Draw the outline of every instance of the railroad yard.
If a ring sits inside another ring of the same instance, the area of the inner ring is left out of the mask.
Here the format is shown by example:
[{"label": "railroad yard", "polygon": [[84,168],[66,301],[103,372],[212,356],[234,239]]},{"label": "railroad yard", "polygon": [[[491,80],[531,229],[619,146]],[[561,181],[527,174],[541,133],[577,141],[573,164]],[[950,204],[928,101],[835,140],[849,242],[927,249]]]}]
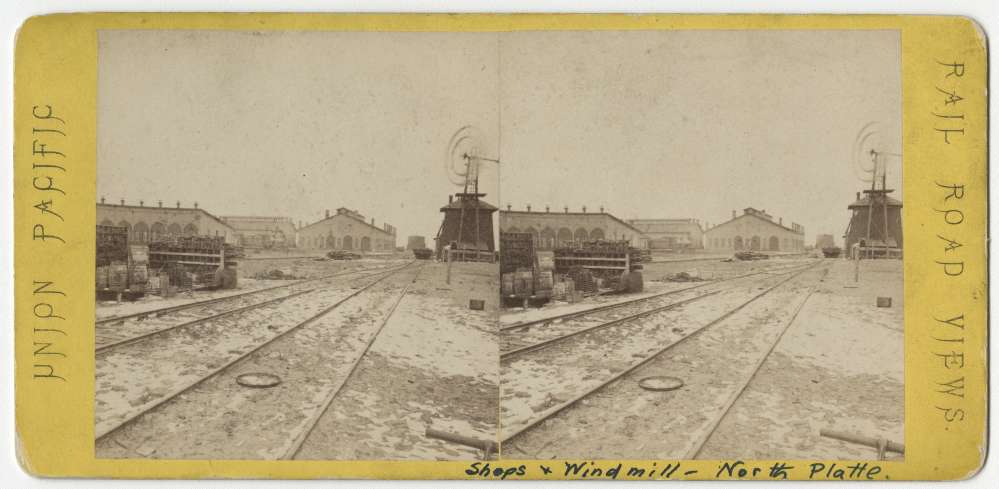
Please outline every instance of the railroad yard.
[{"label": "railroad yard", "polygon": [[[853,260],[791,255],[751,261],[707,259],[655,260],[644,264],[645,288],[641,293],[592,296],[578,302],[553,302],[541,308],[509,308],[500,313],[500,393],[501,456],[510,459],[593,458],[629,459],[756,458],[872,459],[901,457],[901,453],[878,453],[877,440],[888,441],[887,447],[903,444],[902,264],[900,260],[862,260],[857,271]],[[892,307],[877,307],[875,298],[890,297]]]},{"label": "railroad yard", "polygon": [[[382,253],[346,261],[321,259],[313,256],[261,257],[241,261],[239,287],[231,290],[191,291],[166,298],[152,296],[133,302],[97,302],[95,426],[97,456],[105,458],[244,459],[396,459],[453,460],[484,458],[486,450],[426,436],[429,429],[487,440],[495,439],[498,371],[495,332],[497,271],[493,263],[453,263],[449,273],[445,263],[412,259],[412,253]],[[482,311],[468,308],[471,299],[485,300]],[[272,270],[281,279],[260,279],[261,274]]]}]

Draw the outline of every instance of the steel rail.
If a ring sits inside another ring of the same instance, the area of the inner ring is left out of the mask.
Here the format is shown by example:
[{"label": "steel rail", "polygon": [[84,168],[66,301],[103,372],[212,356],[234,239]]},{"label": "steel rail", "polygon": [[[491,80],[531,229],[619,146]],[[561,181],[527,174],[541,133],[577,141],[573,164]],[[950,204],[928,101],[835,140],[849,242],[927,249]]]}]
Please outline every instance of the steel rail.
[{"label": "steel rail", "polygon": [[[101,355],[106,354],[115,348],[141,341],[161,334],[179,329],[193,326],[232,315],[237,314],[287,300],[319,289],[321,287],[313,287],[313,288],[279,297],[252,304],[185,322],[129,337],[109,343],[101,345],[95,348],[95,355]],[[389,273],[393,270],[389,270],[376,272],[367,276],[376,276],[383,273]],[[297,285],[297,283],[287,285]]]},{"label": "steel rail", "polygon": [[397,272],[412,265],[416,260],[410,262],[405,266],[390,271],[368,284],[360,288],[328,307],[301,322],[263,342],[250,350],[234,358],[228,362],[213,369],[195,381],[168,394],[145,409],[129,417],[113,426],[95,434],[95,443],[118,431],[146,414],[199,385],[247,358],[261,349],[294,331],[313,322],[326,315],[344,303],[372,287]]},{"label": "steel rail", "polygon": [[517,323],[500,327],[500,331],[505,331],[529,327],[534,325],[548,323],[560,320],[570,319],[579,316],[625,306],[640,302],[653,300],[659,298],[687,291],[705,287],[715,284],[719,284],[744,278],[765,273],[793,273],[785,271],[812,266],[813,264],[802,266],[794,266],[776,269],[765,270],[719,280],[707,281],[701,284],[665,292],[653,295],[605,305],[584,310],[571,312],[563,314],[540,319]]},{"label": "steel rail", "polygon": [[[688,460],[696,459],[707,442],[713,435],[722,421],[755,377],[766,361],[780,342],[790,327],[794,323],[804,306],[816,290],[817,286],[813,285],[803,299],[796,307],[791,316],[781,329],[777,337],[764,354],[757,362],[749,375],[739,389],[733,392],[723,405],[722,411],[712,421],[708,430],[700,436],[686,452],[683,459]],[[829,272],[827,267],[824,272],[823,277]]]},{"label": "steel rail", "polygon": [[276,298],[230,310],[190,321],[140,334],[97,346],[95,349],[95,355],[103,355],[115,348],[130,344],[161,334],[178,329],[192,326],[250,310],[263,307],[275,303],[280,302],[317,290],[317,288],[312,288]]},{"label": "steel rail", "polygon": [[555,343],[563,341],[581,334],[592,332],[643,317],[668,310],[715,295],[721,292],[720,290],[710,292],[686,299],[675,302],[649,310],[643,311],[586,328],[576,330],[564,335],[554,337],[506,352],[500,354],[500,362],[507,362],[519,355],[529,352],[547,348]]},{"label": "steel rail", "polygon": [[95,320],[95,326],[120,322],[123,322],[130,319],[139,319],[150,316],[161,316],[178,311],[247,296],[277,289],[291,287],[309,282],[325,280],[345,275],[370,271],[385,270],[381,268],[367,268],[369,269],[354,270],[341,272],[321,277],[296,281],[292,283],[273,286],[244,292],[237,294],[214,298],[155,309],[120,316],[116,316]]},{"label": "steel rail", "polygon": [[803,269],[782,280],[752,297],[729,311],[678,339],[674,342],[654,352],[650,355],[626,368],[597,385],[589,389],[566,402],[548,409],[543,415],[530,421],[511,433],[501,437],[501,445],[517,437],[564,410],[574,405],[583,399],[627,375],[656,358],[667,351],[713,326],[718,324],[735,314],[747,306],[784,284],[792,280],[811,268],[821,263],[817,261]]},{"label": "steel rail", "polygon": [[305,443],[315,429],[321,419],[326,413],[336,398],[353,375],[358,366],[390,319],[401,302],[408,294],[413,283],[417,280],[425,265],[421,265],[416,271],[412,279],[404,288],[374,332],[368,339],[364,347],[354,360],[346,374],[341,380],[330,392],[324,400],[320,408],[306,424],[304,429],[292,440],[291,444],[284,452],[281,459],[286,460],[294,459],[300,452]]}]

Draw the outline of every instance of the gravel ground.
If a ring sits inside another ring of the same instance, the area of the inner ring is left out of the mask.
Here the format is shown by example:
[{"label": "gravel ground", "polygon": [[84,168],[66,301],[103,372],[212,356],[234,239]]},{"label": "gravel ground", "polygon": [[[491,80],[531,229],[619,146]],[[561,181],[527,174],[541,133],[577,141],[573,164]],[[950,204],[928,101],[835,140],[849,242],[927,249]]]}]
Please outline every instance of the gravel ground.
[{"label": "gravel ground", "polygon": [[377,278],[347,276],[335,285],[263,307],[185,328],[169,331],[141,342],[125,345],[98,356],[95,367],[95,426],[98,434],[147,409],[163,398],[285,331],[343,299],[363,285],[370,283]]},{"label": "gravel ground", "polygon": [[646,283],[653,282],[666,276],[682,272],[707,280],[722,279],[769,269],[800,265],[808,263],[814,259],[797,256],[779,256],[764,260],[744,261],[736,260],[728,261],[714,260],[687,262],[656,262],[643,264],[643,276]]},{"label": "gravel ground", "polygon": [[[755,363],[763,356],[821,273],[817,270],[810,270],[755,301],[733,315],[683,342],[633,372],[503,446],[503,457],[570,458],[683,458],[707,431],[720,414],[725,401],[739,389]],[[681,324],[693,329],[705,324],[779,280],[769,279],[742,294],[730,294],[724,304],[716,302],[714,307],[688,314]],[[636,384],[640,379],[653,374],[680,377],[685,383],[679,390],[668,392],[645,391]],[[664,346],[676,338],[657,345]]]},{"label": "gravel ground", "polygon": [[[765,275],[748,283],[740,281],[708,300],[698,301],[646,317],[643,321],[630,323],[625,327],[610,327],[595,334],[580,335],[546,349],[516,358],[504,364],[501,373],[501,424],[505,432],[510,433],[545,414],[549,410],[579,395],[665,346],[675,342],[740,304],[766,288],[788,278],[788,275]],[[570,453],[557,452],[559,456],[599,457],[603,458],[620,456],[599,451],[586,452],[587,443],[580,443],[566,448]],[[607,405],[605,416],[614,416],[618,407]],[[578,440],[570,440],[559,433],[559,439],[571,444]],[[523,438],[532,438],[541,429],[527,433]],[[654,451],[634,458],[648,458]],[[731,354],[719,354],[717,358],[724,359]]]},{"label": "gravel ground", "polygon": [[[751,458],[854,459],[872,459],[877,455],[875,449],[819,436],[819,430],[824,428],[904,442],[904,356],[902,274],[901,262],[893,260],[862,261],[861,281],[853,284],[853,261],[834,260],[829,275],[803,309],[773,353],[706,445],[702,455],[707,458],[730,458],[734,456]],[[893,297],[892,308],[876,308],[876,296]]]},{"label": "gravel ground", "polygon": [[[97,442],[98,458],[275,459],[287,453],[294,439],[321,413],[315,428],[304,442],[297,458],[334,459],[480,459],[484,454],[477,449],[425,437],[428,426],[486,440],[495,440],[498,406],[498,366],[496,361],[497,267],[492,264],[454,264],[450,286],[444,282],[445,264],[418,262],[423,268],[414,283],[415,269],[395,275],[309,325],[292,332],[226,370]],[[316,293],[307,294],[292,308],[280,307],[269,316],[243,320],[212,331],[159,336],[146,364],[107,364],[100,396],[106,412],[98,425],[106,426],[156,401],[148,392],[160,393],[189,383],[197,374],[166,363],[179,360],[190,370],[202,370],[225,362],[218,357],[235,342],[245,341],[246,347],[232,349],[241,352],[262,340],[253,336],[255,328],[278,334],[262,325],[275,326],[293,309],[295,318],[307,316],[303,309],[318,309]],[[283,383],[270,389],[245,388],[235,383],[236,375],[258,371],[278,374]],[[412,286],[348,380],[349,369],[408,284]],[[469,310],[469,299],[485,299],[485,311]],[[323,414],[326,398],[341,384],[343,388]],[[140,355],[132,355],[130,362],[141,362]]]},{"label": "gravel ground", "polygon": [[[540,307],[526,309],[517,307],[502,309],[499,322],[504,326],[543,319],[569,313],[588,310],[594,307],[618,303],[703,284],[712,281],[732,279],[742,275],[776,270],[789,269],[809,263],[809,260],[774,259],[748,262],[721,262],[714,259],[709,268],[696,269],[688,264],[646,264],[643,272],[644,284],[644,291],[640,293],[618,294],[610,294],[588,297],[584,301],[572,304],[560,301],[552,301]],[[684,272],[703,278],[703,282],[681,282],[659,281],[664,277],[679,273]]]},{"label": "gravel ground", "polygon": [[[645,311],[649,311],[683,301],[710,300],[714,294],[734,287],[752,285],[769,275],[787,273],[789,270],[776,269],[744,277],[712,281],[683,283],[672,289],[668,295],[653,297],[630,304],[626,300],[618,301],[621,306],[576,317],[562,318],[554,321],[508,330],[501,337],[501,351],[505,352],[518,348],[561,336]],[[623,297],[633,297],[629,294]]]},{"label": "gravel ground", "polygon": [[[355,372],[302,448],[299,459],[380,459],[465,460],[482,458],[482,452],[473,448],[425,437],[428,426],[484,440],[495,440],[497,425],[497,383],[498,372],[495,328],[497,272],[496,265],[471,263],[453,264],[451,286],[445,284],[445,265],[434,263],[427,266]],[[469,298],[487,299],[485,311],[473,311],[468,308]]]},{"label": "gravel ground", "polygon": [[294,281],[239,279],[237,288],[225,290],[203,290],[182,292],[168,298],[155,295],[146,295],[134,301],[124,301],[119,303],[112,301],[100,301],[96,302],[95,318],[98,320],[143,312],[205,300],[226,297],[240,294],[250,291],[286,284],[293,283]]},{"label": "gravel ground", "polygon": [[[97,442],[98,457],[136,457],[192,459],[230,459],[279,458],[288,450],[295,437],[320,407],[327,394],[346,379],[347,371],[386,316],[405,284],[413,279],[417,267],[394,274],[314,321],[289,333],[215,376],[140,418],[132,424]],[[267,389],[242,387],[235,380],[240,374],[262,372],[278,375],[282,383]]]}]

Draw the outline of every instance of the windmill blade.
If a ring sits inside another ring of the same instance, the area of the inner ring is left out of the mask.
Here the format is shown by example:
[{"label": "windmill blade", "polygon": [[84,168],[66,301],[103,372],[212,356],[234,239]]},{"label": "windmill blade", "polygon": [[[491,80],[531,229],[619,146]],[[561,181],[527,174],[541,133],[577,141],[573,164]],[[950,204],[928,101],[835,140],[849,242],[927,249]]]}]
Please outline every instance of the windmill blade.
[{"label": "windmill blade", "polygon": [[466,125],[456,131],[449,140],[445,157],[445,168],[450,182],[457,186],[465,186],[477,179],[480,162],[479,157],[482,153],[481,145],[483,140],[481,133],[474,126]]},{"label": "windmill blade", "polygon": [[851,168],[858,179],[864,182],[871,182],[876,178],[875,174],[877,169],[877,148],[881,143],[879,135],[878,126],[878,122],[869,122],[862,127],[855,138],[851,154],[852,160]]}]

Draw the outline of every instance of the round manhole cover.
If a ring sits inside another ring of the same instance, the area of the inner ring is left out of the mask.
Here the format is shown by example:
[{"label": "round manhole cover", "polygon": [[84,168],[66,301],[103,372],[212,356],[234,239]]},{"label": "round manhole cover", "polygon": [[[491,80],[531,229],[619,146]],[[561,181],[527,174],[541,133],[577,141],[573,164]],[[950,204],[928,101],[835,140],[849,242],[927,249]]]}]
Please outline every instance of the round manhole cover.
[{"label": "round manhole cover", "polygon": [[281,378],[275,375],[267,373],[248,373],[237,376],[236,381],[240,386],[255,388],[264,388],[273,387],[281,383]]},{"label": "round manhole cover", "polygon": [[678,389],[684,385],[684,382],[679,378],[667,376],[651,376],[643,378],[639,381],[639,386],[645,390],[656,391],[670,391]]}]

